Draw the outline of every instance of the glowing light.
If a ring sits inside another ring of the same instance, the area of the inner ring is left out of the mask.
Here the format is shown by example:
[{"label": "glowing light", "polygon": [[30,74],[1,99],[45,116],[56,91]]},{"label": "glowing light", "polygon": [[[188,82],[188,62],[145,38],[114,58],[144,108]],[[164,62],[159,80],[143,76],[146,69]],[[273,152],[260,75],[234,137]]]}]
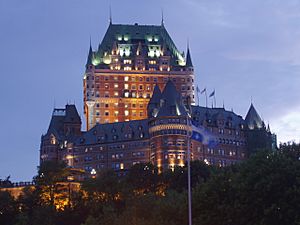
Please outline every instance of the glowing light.
[{"label": "glowing light", "polygon": [[204,159],[204,162],[208,165],[210,165],[209,161],[206,159]]}]

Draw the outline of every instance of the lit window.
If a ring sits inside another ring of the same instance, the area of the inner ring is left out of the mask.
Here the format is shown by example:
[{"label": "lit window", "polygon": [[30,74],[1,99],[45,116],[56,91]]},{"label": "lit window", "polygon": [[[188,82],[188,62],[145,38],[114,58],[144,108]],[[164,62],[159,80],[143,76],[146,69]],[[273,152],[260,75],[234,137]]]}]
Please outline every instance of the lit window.
[{"label": "lit window", "polygon": [[118,88],[118,84],[114,84],[114,88]]},{"label": "lit window", "polygon": [[125,61],[124,59],[124,64],[131,64],[132,61],[127,59]]},{"label": "lit window", "polygon": [[126,67],[125,65],[124,70],[129,71],[127,70],[131,70],[131,67],[127,66]]},{"label": "lit window", "polygon": [[117,96],[119,95],[118,92],[114,92],[114,96],[118,97]]},{"label": "lit window", "polygon": [[124,111],[125,116],[128,116],[129,115],[129,111],[127,110]]},{"label": "lit window", "polygon": [[128,91],[124,93],[124,97],[128,98],[129,96],[129,92]]},{"label": "lit window", "polygon": [[124,163],[120,163],[120,169],[123,170],[124,168]]},{"label": "lit window", "polygon": [[124,84],[124,89],[128,89],[127,90],[129,89],[129,84]]},{"label": "lit window", "polygon": [[153,64],[152,65],[156,64],[156,61],[155,60],[151,60],[150,59],[149,64]]},{"label": "lit window", "polygon": [[135,98],[136,96],[136,92],[132,92],[132,97]]},{"label": "lit window", "polygon": [[119,112],[120,111],[114,111],[115,116],[118,116]]},{"label": "lit window", "polygon": [[117,107],[118,107],[118,103],[114,103],[114,106]]},{"label": "lit window", "polygon": [[127,75],[125,78],[124,76],[124,81],[128,81],[129,79],[129,77]]}]

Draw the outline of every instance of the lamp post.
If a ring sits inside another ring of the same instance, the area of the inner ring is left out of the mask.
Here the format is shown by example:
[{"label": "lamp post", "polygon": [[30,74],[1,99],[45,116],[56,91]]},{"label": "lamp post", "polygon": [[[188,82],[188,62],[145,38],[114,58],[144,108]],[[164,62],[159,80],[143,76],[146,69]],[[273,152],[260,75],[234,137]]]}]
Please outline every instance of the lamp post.
[{"label": "lamp post", "polygon": [[187,111],[187,146],[187,157],[188,175],[188,217],[189,225],[192,225],[192,204],[191,187],[191,168],[190,163],[191,165],[191,158],[190,141],[190,131],[191,133],[190,124],[191,122],[189,112]]},{"label": "lamp post", "polygon": [[92,178],[95,179],[96,177],[97,172],[96,171],[95,169],[92,169],[90,173],[91,173]]}]

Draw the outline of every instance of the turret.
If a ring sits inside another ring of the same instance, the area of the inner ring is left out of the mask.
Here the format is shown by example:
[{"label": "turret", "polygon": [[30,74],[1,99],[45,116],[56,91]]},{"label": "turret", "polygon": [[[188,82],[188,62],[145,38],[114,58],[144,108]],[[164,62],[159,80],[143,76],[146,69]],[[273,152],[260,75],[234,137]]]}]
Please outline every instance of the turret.
[{"label": "turret", "polygon": [[247,114],[245,118],[245,121],[249,129],[252,130],[256,128],[262,128],[263,126],[263,122],[261,118],[257,112],[255,108],[251,102],[251,104]]}]

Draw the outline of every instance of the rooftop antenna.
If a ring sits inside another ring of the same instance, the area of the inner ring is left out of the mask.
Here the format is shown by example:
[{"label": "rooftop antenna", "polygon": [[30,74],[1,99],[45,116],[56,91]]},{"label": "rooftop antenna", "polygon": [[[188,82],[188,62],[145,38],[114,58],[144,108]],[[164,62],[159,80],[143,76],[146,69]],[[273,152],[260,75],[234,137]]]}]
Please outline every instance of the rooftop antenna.
[{"label": "rooftop antenna", "polygon": [[223,98],[223,109],[225,109],[225,105],[224,100]]},{"label": "rooftop antenna", "polygon": [[109,24],[112,24],[112,18],[111,5],[109,5]]}]

